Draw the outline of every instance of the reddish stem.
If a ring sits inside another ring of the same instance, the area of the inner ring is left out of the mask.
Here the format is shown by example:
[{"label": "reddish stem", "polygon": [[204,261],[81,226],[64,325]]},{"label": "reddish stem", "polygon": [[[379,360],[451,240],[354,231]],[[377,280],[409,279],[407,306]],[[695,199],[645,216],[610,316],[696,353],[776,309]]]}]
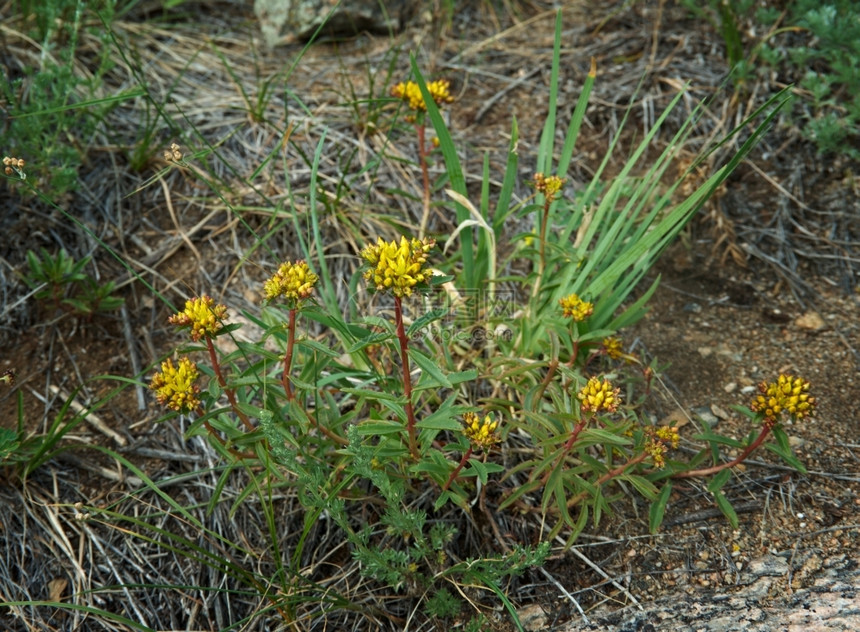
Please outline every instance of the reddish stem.
[{"label": "reddish stem", "polygon": [[574,427],[569,438],[563,447],[554,465],[543,477],[542,482],[544,484],[546,483],[552,471],[559,467],[567,454],[572,448],[578,436],[587,424],[587,420],[581,420]]},{"label": "reddish stem", "polygon": [[417,447],[416,432],[416,422],[412,400],[412,389],[408,355],[408,340],[403,322],[401,297],[395,295],[395,319],[396,331],[400,346],[401,360],[403,376],[404,394],[406,399],[405,410],[407,414],[407,427],[409,450],[414,459],[418,460],[419,456]]},{"label": "reddish stem", "polygon": [[443,491],[447,491],[450,485],[455,479],[473,453],[473,449],[471,445],[468,449],[464,454],[460,462],[450,475],[447,481],[444,485],[442,489]]},{"label": "reddish stem", "polygon": [[207,346],[209,353],[213,369],[219,384],[226,395],[233,410],[245,426],[248,431],[253,431],[254,427],[246,415],[239,409],[234,390],[227,387],[226,381],[223,376],[220,367],[214,345],[211,338],[206,337]]},{"label": "reddish stem", "polygon": [[546,374],[540,385],[539,391],[534,399],[536,406],[540,401],[557,369],[559,362],[557,358],[553,358],[548,365]]},{"label": "reddish stem", "polygon": [[[610,480],[624,473],[628,468],[645,460],[650,455],[646,452],[643,453],[628,461],[624,464],[605,474],[596,480],[593,486],[598,487]],[[583,500],[588,495],[588,491],[583,491],[567,501],[567,507],[573,507]]]},{"label": "reddish stem", "polygon": [[750,454],[762,444],[772,429],[772,425],[766,423],[758,437],[736,458],[729,462],[707,468],[677,473],[672,478],[686,478],[704,476],[714,474],[737,465],[747,458]]},{"label": "reddish stem", "polygon": [[284,387],[286,395],[288,401],[294,401],[294,395],[289,374],[292,362],[294,348],[295,332],[296,316],[297,308],[289,309],[288,334],[287,347],[284,359],[284,365],[282,377],[282,383]]}]

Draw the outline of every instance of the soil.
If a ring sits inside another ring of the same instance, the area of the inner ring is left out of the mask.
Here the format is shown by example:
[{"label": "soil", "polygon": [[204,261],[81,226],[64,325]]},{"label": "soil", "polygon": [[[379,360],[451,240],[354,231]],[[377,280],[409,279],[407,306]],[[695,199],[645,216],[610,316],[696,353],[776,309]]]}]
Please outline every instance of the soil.
[{"label": "soil", "polygon": [[[683,451],[706,423],[739,440],[749,432],[748,421],[731,407],[748,405],[758,383],[788,372],[809,378],[820,405],[814,418],[786,428],[796,455],[809,471],[802,475],[763,450],[744,464],[726,492],[738,511],[740,526],[734,530],[714,505],[703,481],[675,486],[663,528],[648,536],[648,506],[635,502],[583,535],[571,551],[555,553],[543,570],[529,570],[511,596],[531,630],[847,630],[860,628],[857,563],[860,556],[860,457],[857,433],[860,420],[860,302],[856,293],[857,243],[840,244],[841,258],[804,257],[802,253],[830,251],[824,228],[809,220],[813,208],[850,227],[858,193],[850,175],[857,166],[838,158],[822,163],[791,127],[781,127],[762,146],[658,264],[662,281],[645,319],[623,334],[627,348],[660,365],[655,420],[680,426]],[[127,310],[85,319],[30,302],[25,313],[7,309],[0,354],[0,371],[15,369],[17,387],[0,389],[0,419],[10,428],[18,417],[17,391],[23,393],[23,422],[30,431],[46,432],[67,398],[88,408],[106,398],[106,402],[66,434],[66,445],[106,446],[121,453],[151,475],[178,467],[165,455],[176,447],[181,429],[153,423],[161,414],[144,388],[108,397],[119,382],[96,376],[133,376],[132,355],[144,366],[151,365],[171,343],[163,321],[168,311],[131,282],[122,288]],[[593,55],[601,72],[578,151],[575,177],[588,178],[642,76],[635,124],[669,100],[680,82],[692,79],[691,99],[720,92],[726,67],[718,33],[670,2],[609,3],[595,15],[588,2],[564,3],[567,69],[561,83],[568,115]],[[515,17],[482,11],[478,2],[448,25],[418,22],[397,38],[405,46],[423,44],[421,60],[429,73],[451,75],[458,95],[450,126],[468,144],[471,171],[478,174],[482,150],[501,151],[514,114],[520,122],[522,156],[535,153],[546,104],[553,15],[547,3],[525,2]],[[247,245],[238,240],[234,217],[193,203],[203,190],[175,170],[118,211],[136,235],[113,234],[112,245],[155,271],[148,279],[175,302],[192,288],[218,286],[236,311],[260,298],[249,290],[263,273],[238,264]],[[11,492],[21,482],[8,477],[3,497],[14,512],[0,512],[0,531],[11,541],[26,530],[13,514],[32,511],[22,497],[44,501],[39,507],[105,502],[126,491],[130,473],[102,453],[71,449],[34,474],[23,497]],[[358,94],[367,89],[366,63],[384,66],[391,43],[386,38],[364,37],[308,49],[293,89],[340,134],[357,124],[341,105],[343,77],[351,78]],[[3,219],[10,243],[1,254],[18,273],[24,269],[23,252],[52,242],[21,214]],[[224,23],[214,20],[203,29],[244,63],[250,55],[241,6],[225,3]],[[177,21],[175,45],[193,49],[199,35]],[[795,229],[774,246],[769,228],[788,217]],[[47,599],[48,580],[63,575],[62,566],[39,575],[44,587],[24,596]],[[114,177],[112,162],[99,155],[91,179]],[[283,52],[258,53],[262,71],[278,67]],[[267,227],[265,214],[251,208],[247,217],[254,228]],[[25,210],[37,201],[15,197],[6,187],[1,195]],[[104,274],[123,275],[107,260],[98,260]],[[506,617],[499,611],[493,629],[507,629]],[[293,186],[301,186],[308,176],[296,168]],[[233,203],[252,197],[249,191],[235,190]],[[810,182],[805,189],[794,186],[798,172]],[[332,255],[355,252],[347,242]],[[212,123],[229,129],[229,115]],[[129,34],[144,23],[123,24]],[[0,599],[25,598],[1,592]],[[367,193],[369,206],[381,201]],[[166,197],[182,208],[167,208]]]}]

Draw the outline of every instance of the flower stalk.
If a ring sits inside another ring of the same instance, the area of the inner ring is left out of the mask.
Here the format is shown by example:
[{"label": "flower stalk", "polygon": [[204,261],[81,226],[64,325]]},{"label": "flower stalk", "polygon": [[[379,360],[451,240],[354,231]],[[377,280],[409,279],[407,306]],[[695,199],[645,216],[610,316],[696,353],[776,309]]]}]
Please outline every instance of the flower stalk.
[{"label": "flower stalk", "polygon": [[418,461],[419,455],[417,445],[417,438],[416,421],[412,396],[411,374],[408,353],[408,339],[403,321],[401,296],[394,296],[395,308],[395,324],[400,350],[403,378],[404,396],[406,400],[405,407],[407,418],[407,439],[409,452],[414,459]]},{"label": "flower stalk", "polygon": [[453,481],[454,481],[469,459],[473,453],[473,447],[470,445],[466,452],[463,455],[459,463],[451,473],[448,479],[441,489],[446,492]]},{"label": "flower stalk", "polygon": [[282,382],[286,396],[288,401],[293,402],[295,398],[291,383],[290,374],[294,350],[296,320],[297,312],[297,308],[291,308],[288,314],[288,335],[286,352],[284,357],[283,364]]},{"label": "flower stalk", "polygon": [[238,405],[235,394],[235,390],[229,387],[222,373],[220,365],[214,345],[210,337],[206,337],[206,341],[212,367],[219,385],[226,395],[231,408],[243,424],[247,430],[254,431],[254,426],[246,414],[242,412]]}]

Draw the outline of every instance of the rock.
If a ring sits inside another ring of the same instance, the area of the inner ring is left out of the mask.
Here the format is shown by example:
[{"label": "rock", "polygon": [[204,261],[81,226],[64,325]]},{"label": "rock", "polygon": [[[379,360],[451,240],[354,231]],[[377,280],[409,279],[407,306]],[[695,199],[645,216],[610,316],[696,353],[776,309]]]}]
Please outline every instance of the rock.
[{"label": "rock", "polygon": [[373,0],[302,0],[254,0],[254,10],[268,46],[310,39],[322,25],[321,35],[337,37],[351,36],[363,32],[386,33],[400,29],[408,17],[410,6],[419,4],[405,0],[388,0],[384,3]]},{"label": "rock", "polygon": [[826,324],[821,315],[814,311],[808,311],[795,320],[795,325],[801,328],[813,331],[819,331],[825,328]]},{"label": "rock", "polygon": [[[588,623],[576,616],[566,624],[552,629],[558,632],[629,632],[649,630],[660,632],[769,632],[776,630],[790,632],[854,632],[860,628],[860,571],[853,560],[838,556],[822,560],[816,556],[815,572],[797,588],[790,589],[784,584],[796,578],[790,574],[791,562],[784,558],[768,555],[761,559],[750,561],[737,586],[718,592],[702,589],[689,593],[676,593],[642,605],[642,610],[634,611],[630,606],[619,611],[604,607],[588,613]],[[795,576],[809,565],[804,563],[803,568],[794,569]]]}]

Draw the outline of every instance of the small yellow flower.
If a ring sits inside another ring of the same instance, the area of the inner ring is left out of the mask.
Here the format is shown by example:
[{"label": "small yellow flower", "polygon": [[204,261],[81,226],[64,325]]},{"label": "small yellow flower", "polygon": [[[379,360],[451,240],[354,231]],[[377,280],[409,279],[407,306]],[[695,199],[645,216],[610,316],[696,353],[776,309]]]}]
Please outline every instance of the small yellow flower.
[{"label": "small yellow flower", "polygon": [[591,377],[586,385],[578,392],[577,396],[581,403],[581,408],[583,412],[591,412],[596,413],[603,411],[611,413],[616,411],[620,403],[620,388],[614,388],[610,381],[606,379],[601,380],[596,377]]},{"label": "small yellow flower", "polygon": [[190,412],[195,410],[201,405],[198,397],[199,389],[194,383],[199,378],[199,371],[196,365],[186,357],[182,357],[179,362],[179,366],[175,367],[169,358],[161,364],[161,372],[154,375],[150,384],[150,389],[154,390],[159,403],[179,412]]},{"label": "small yellow flower", "polygon": [[800,420],[813,414],[817,403],[815,398],[809,395],[810,383],[802,378],[790,375],[781,374],[776,382],[767,383],[763,381],[759,386],[760,394],[754,398],[751,404],[751,409],[755,412],[764,412],[764,422],[771,425],[777,424],[784,413],[793,420]]},{"label": "small yellow flower", "polygon": [[499,426],[499,422],[495,420],[491,414],[487,414],[482,421],[477,413],[471,412],[467,412],[463,414],[463,433],[476,448],[481,448],[487,450],[500,440],[497,431]]},{"label": "small yellow flower", "polygon": [[603,339],[602,344],[605,352],[611,359],[616,360],[621,358],[624,354],[621,339],[617,337],[612,336]]},{"label": "small yellow flower", "polygon": [[[391,90],[392,96],[402,100],[407,104],[409,108],[417,112],[423,112],[427,109],[423,96],[417,83],[410,81],[397,83]],[[455,100],[449,93],[450,81],[442,79],[428,83],[427,86],[428,91],[436,104],[440,106],[446,103],[451,103]]]},{"label": "small yellow flower", "polygon": [[428,237],[423,240],[415,239],[408,240],[402,236],[399,243],[396,241],[386,242],[379,238],[377,244],[368,246],[361,251],[362,258],[368,263],[369,269],[364,273],[364,277],[376,291],[390,290],[396,297],[411,296],[414,287],[429,280],[432,274],[426,265],[428,252],[436,242]]},{"label": "small yellow flower", "polygon": [[576,322],[580,322],[584,320],[592,314],[594,310],[593,303],[581,300],[577,294],[573,293],[558,301],[563,310],[563,316],[572,318]]},{"label": "small yellow flower", "polygon": [[677,427],[673,427],[663,426],[656,429],[651,426],[645,428],[646,435],[648,436],[644,449],[646,453],[650,454],[656,467],[662,469],[665,465],[665,455],[669,449],[677,449],[680,439]]},{"label": "small yellow flower", "polygon": [[556,199],[564,183],[564,180],[558,176],[545,176],[543,173],[539,172],[534,175],[533,180],[536,191],[543,192],[548,202]]},{"label": "small yellow flower", "polygon": [[216,305],[210,296],[204,296],[191,299],[186,302],[184,310],[170,317],[168,322],[179,327],[190,327],[192,341],[197,341],[205,337],[214,337],[223,326],[222,322],[226,317],[226,306],[220,304]]},{"label": "small yellow flower", "polygon": [[296,306],[299,302],[309,297],[312,293],[315,285],[318,280],[318,276],[310,271],[308,264],[304,261],[296,261],[295,263],[289,262],[282,263],[275,274],[264,283],[264,291],[266,300],[272,300],[282,295],[292,306]]}]

